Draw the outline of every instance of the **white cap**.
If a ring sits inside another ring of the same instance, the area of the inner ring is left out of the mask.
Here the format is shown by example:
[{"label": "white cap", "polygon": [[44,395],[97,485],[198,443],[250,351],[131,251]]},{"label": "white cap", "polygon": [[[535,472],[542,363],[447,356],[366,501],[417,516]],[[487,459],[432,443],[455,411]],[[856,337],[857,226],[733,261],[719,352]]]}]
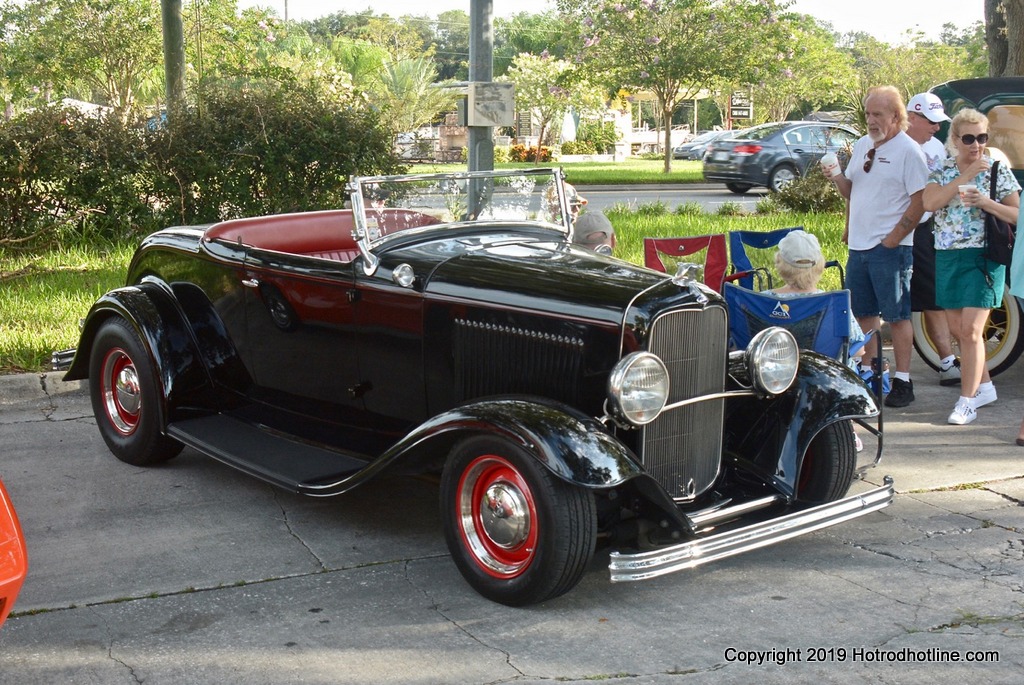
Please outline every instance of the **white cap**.
[{"label": "white cap", "polygon": [[820,245],[817,237],[802,230],[794,230],[785,235],[778,244],[779,254],[783,261],[792,266],[799,268],[810,268],[823,261]]},{"label": "white cap", "polygon": [[911,98],[907,106],[907,111],[922,115],[933,123],[939,123],[951,120],[945,113],[943,103],[934,93],[924,92],[916,95]]}]

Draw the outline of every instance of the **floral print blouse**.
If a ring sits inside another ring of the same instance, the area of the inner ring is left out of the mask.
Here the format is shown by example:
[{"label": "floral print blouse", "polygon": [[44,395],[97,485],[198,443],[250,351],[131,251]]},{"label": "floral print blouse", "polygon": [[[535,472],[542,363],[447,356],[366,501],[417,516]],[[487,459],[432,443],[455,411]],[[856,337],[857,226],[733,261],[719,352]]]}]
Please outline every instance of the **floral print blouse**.
[{"label": "floral print blouse", "polygon": [[[978,207],[968,208],[963,205],[958,194],[947,205],[934,212],[934,227],[935,249],[944,250],[984,247],[984,220],[983,213]],[[1000,163],[998,171],[996,198],[1001,199],[1014,192],[1020,192],[1021,186],[1005,163]],[[930,175],[929,182],[944,185],[951,183],[960,175],[955,158],[951,157],[945,160],[944,164]],[[982,195],[989,196],[990,172],[982,172],[973,181]],[[986,155],[991,163],[991,158]]]}]

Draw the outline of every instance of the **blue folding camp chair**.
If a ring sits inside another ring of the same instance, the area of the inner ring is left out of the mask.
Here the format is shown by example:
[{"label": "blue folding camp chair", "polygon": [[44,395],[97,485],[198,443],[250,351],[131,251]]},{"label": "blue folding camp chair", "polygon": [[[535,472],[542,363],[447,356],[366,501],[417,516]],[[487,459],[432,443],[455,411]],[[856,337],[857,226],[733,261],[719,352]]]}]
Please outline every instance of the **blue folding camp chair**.
[{"label": "blue folding camp chair", "polygon": [[733,345],[738,349],[744,349],[755,334],[768,327],[777,326],[788,329],[795,337],[800,348],[815,351],[846,363],[849,356],[850,321],[849,317],[850,303],[849,290],[840,290],[803,295],[796,297],[784,297],[770,293],[750,290],[731,283],[725,283],[724,294],[730,315],[730,330]]},{"label": "blue folding camp chair", "polygon": [[769,289],[773,287],[769,266],[773,263],[774,256],[761,259],[756,267],[747,249],[765,250],[777,246],[785,235],[794,230],[803,230],[803,226],[797,226],[769,231],[735,230],[728,233],[731,262],[731,275],[725,280],[735,282],[747,289],[754,290],[755,278],[757,282],[757,290]]},{"label": "blue folding camp chair", "polygon": [[[774,264],[774,249],[785,235],[796,230],[805,230],[801,225],[769,231],[736,230],[728,232],[729,248],[731,259],[730,274],[723,280],[739,284],[745,288],[753,290],[767,290],[774,287],[771,268]],[[838,268],[840,287],[845,287],[845,275],[841,263],[833,260],[825,263],[825,268]],[[759,256],[753,260],[751,252]],[[758,253],[766,250],[771,251],[763,254]]]},{"label": "blue folding camp chair", "polygon": [[[854,350],[850,350],[850,294],[848,290],[840,290],[785,297],[768,292],[753,291],[731,283],[724,283],[723,292],[729,313],[730,343],[734,349],[743,349],[758,332],[773,326],[785,328],[793,334],[800,349],[818,352],[846,364]],[[879,374],[873,384],[879,410],[876,427],[861,419],[854,420],[878,438],[875,465],[880,459],[882,448],[882,378]],[[865,467],[858,470],[862,474]]]}]

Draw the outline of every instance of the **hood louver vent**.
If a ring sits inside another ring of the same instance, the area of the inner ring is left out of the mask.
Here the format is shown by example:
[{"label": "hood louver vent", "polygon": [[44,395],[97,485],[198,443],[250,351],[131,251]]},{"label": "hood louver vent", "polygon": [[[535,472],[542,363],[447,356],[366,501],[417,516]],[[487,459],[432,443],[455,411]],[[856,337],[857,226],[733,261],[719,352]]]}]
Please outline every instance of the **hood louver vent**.
[{"label": "hood louver vent", "polygon": [[578,404],[579,382],[583,357],[583,343],[581,339],[520,328],[459,319],[455,323],[454,355],[456,387],[460,389],[463,400],[487,395],[524,393],[541,395],[573,404]]}]

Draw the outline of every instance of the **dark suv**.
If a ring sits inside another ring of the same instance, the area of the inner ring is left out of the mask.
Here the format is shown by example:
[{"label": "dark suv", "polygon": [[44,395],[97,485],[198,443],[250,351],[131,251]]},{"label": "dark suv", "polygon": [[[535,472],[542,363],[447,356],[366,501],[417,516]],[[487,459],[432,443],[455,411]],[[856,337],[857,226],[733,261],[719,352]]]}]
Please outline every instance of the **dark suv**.
[{"label": "dark suv", "polygon": [[775,192],[802,175],[827,152],[837,153],[855,142],[859,136],[852,128],[836,124],[812,121],[788,121],[763,124],[740,132],[731,137],[720,138],[709,145],[703,159],[703,174],[705,179],[712,182],[724,182],[729,190],[738,194],[746,193],[753,186],[763,186]]}]

